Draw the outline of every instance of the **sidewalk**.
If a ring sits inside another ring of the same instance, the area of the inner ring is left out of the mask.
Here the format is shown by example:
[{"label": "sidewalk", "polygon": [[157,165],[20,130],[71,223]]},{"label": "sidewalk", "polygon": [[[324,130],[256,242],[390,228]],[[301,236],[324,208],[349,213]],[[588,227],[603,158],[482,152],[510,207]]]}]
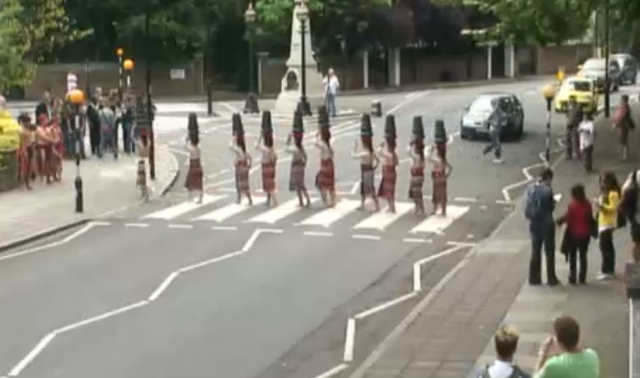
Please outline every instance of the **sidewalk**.
[{"label": "sidewalk", "polygon": [[[10,192],[0,193],[0,252],[18,244],[47,235],[53,232],[139,203],[140,197],[136,184],[137,162],[136,158],[122,153],[118,160],[114,160],[112,155],[107,154],[102,160],[90,156],[81,162],[81,176],[83,181],[84,203],[84,213],[80,214],[75,213],[75,189],[74,182],[76,175],[75,161],[65,161],[61,182],[48,185],[37,181],[32,191],[28,191],[21,188]],[[179,167],[177,161],[166,145],[156,145],[156,180],[150,183],[156,196],[163,194],[171,185],[177,176]]]},{"label": "sidewalk", "polygon": [[[495,355],[491,337],[502,322],[514,324],[522,333],[516,361],[526,370],[532,370],[540,343],[549,335],[551,322],[559,313],[575,316],[581,324],[583,345],[597,349],[602,362],[602,378],[621,378],[626,376],[628,365],[628,324],[625,292],[622,281],[596,282],[594,278],[601,266],[597,241],[591,243],[590,251],[588,285],[575,287],[567,285],[568,267],[560,253],[556,255],[557,274],[565,285],[553,288],[544,286],[532,287],[526,284],[530,249],[527,221],[524,216],[524,201],[519,201],[514,212],[509,215],[490,237],[472,249],[460,265],[459,271],[433,290],[434,294],[424,298],[414,310],[415,317],[408,316],[394,332],[349,378],[448,378],[473,377],[477,368],[493,360]],[[613,133],[605,120],[599,119],[596,126],[599,131],[595,154],[596,171],[605,168],[613,170],[621,182],[640,159],[638,131],[630,139],[630,146],[637,146],[627,163],[620,162],[617,135]],[[597,195],[597,174],[586,175],[579,162],[561,161],[555,169],[554,189],[563,196],[556,215],[565,211],[570,187],[579,181],[586,185],[590,197]],[[617,262],[620,273],[628,258],[629,230],[625,229],[616,232]],[[557,247],[563,231],[559,229]],[[640,112],[640,108],[635,108],[636,116]]]}]

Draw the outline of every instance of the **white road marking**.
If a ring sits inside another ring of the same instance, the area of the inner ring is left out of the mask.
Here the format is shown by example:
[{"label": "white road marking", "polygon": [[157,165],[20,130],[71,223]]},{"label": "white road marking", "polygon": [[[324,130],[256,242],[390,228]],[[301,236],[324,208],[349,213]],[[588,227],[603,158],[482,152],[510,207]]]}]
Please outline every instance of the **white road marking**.
[{"label": "white road marking", "polygon": [[282,204],[246,221],[250,223],[261,223],[274,224],[282,219],[291,215],[301,210],[298,199],[293,199]]},{"label": "white road marking", "polygon": [[407,238],[403,239],[403,242],[414,243],[425,243],[429,240],[426,239],[414,238]]},{"label": "white road marking", "polygon": [[347,362],[351,362],[353,359],[355,346],[355,342],[356,322],[354,318],[349,318],[347,322],[344,350],[343,357],[343,361]]},{"label": "white road marking", "polygon": [[468,212],[470,208],[467,206],[463,206],[447,205],[447,216],[437,215],[432,215],[412,229],[410,233],[414,234],[419,233],[432,233],[441,234],[448,227],[458,219]]},{"label": "white road marking", "polygon": [[380,240],[381,238],[380,236],[372,235],[352,235],[353,240],[354,239],[367,240]]},{"label": "white road marking", "polygon": [[342,199],[333,208],[329,208],[314,215],[301,222],[301,225],[312,225],[328,227],[334,222],[344,217],[359,207],[360,203],[359,201]]},{"label": "white road marking", "polygon": [[173,148],[169,148],[169,150],[170,152],[184,156],[190,156],[190,153],[179,149]]},{"label": "white road marking", "polygon": [[193,227],[193,225],[183,224],[170,224],[168,227],[168,228],[173,229],[192,229]]},{"label": "white road marking", "polygon": [[370,216],[354,226],[354,229],[374,229],[383,231],[391,224],[414,208],[414,204],[403,202],[398,202],[396,205],[396,212],[394,213],[389,212],[385,209]]},{"label": "white road marking", "polygon": [[19,375],[26,366],[32,362],[48,345],[55,337],[57,333],[53,332],[48,334],[30,351],[28,355],[23,358],[8,374],[11,377],[15,377]]},{"label": "white road marking", "polygon": [[56,334],[60,334],[71,331],[84,326],[106,319],[123,313],[143,306],[149,303],[146,299],[135,303],[112,310],[91,318],[66,326],[54,331]]},{"label": "white road marking", "polygon": [[336,366],[317,376],[314,378],[330,378],[340,373],[344,370],[348,368],[349,364],[343,363]]},{"label": "white road marking", "polygon": [[433,92],[434,91],[428,90],[427,91],[419,92],[415,93],[415,95],[409,98],[406,98],[395,106],[385,113],[385,115],[390,115],[394,113],[401,108],[418,99],[424,96]]},{"label": "white road marking", "polygon": [[112,224],[111,222],[101,221],[93,221],[92,223],[96,226],[108,226]]},{"label": "white road marking", "polygon": [[482,210],[486,210],[489,208],[485,205],[481,205],[480,208]]},{"label": "white road marking", "polygon": [[466,202],[473,203],[478,202],[478,200],[477,198],[463,197],[456,197],[455,196],[454,201],[459,202]]},{"label": "white road marking", "polygon": [[415,291],[402,296],[401,296],[389,301],[383,303],[379,305],[367,310],[360,313],[355,316],[355,319],[360,320],[364,319],[379,312],[383,311],[407,300],[414,298],[418,294]]},{"label": "white road marking", "polygon": [[212,230],[223,231],[237,231],[238,229],[238,227],[232,226],[216,226],[212,227]]},{"label": "white road marking", "polygon": [[[252,208],[253,207],[247,204],[241,204],[233,203],[203,215],[194,219],[194,221],[211,221],[222,222],[229,218],[239,214],[242,212]],[[253,200],[253,206],[260,205],[266,202],[266,197],[254,197]]]},{"label": "white road marking", "polygon": [[333,233],[327,232],[321,232],[307,231],[303,233],[305,234],[303,235],[310,236],[317,236],[328,237],[332,237],[333,235]]},{"label": "white road marking", "polygon": [[253,232],[253,233],[242,248],[242,252],[248,252],[261,234],[264,233],[282,234],[283,232],[282,230],[274,229],[258,229]]},{"label": "white road marking", "polygon": [[474,235],[472,234],[468,234],[467,237],[467,239],[473,239],[474,237]]},{"label": "white road marking", "polygon": [[150,302],[152,302],[159,298],[160,296],[168,287],[178,276],[179,275],[179,271],[174,271],[167,277],[166,278],[156,290],[149,296],[147,300]]},{"label": "white road marking", "polygon": [[226,102],[220,102],[219,104],[234,113],[238,113],[239,112],[237,108],[236,108],[230,104]]},{"label": "white road marking", "polygon": [[350,191],[349,192],[350,195],[354,195],[358,193],[360,191],[360,187],[361,183],[359,180],[358,182],[354,183]]},{"label": "white road marking", "polygon": [[13,258],[22,256],[38,252],[61,245],[69,242],[87,232],[96,226],[91,222],[75,232],[59,241],[36,247],[27,249],[26,250],[0,256],[0,261],[8,260]]},{"label": "white road marking", "polygon": [[203,267],[209,265],[217,263],[231,258],[236,257],[245,253],[244,251],[237,251],[228,254],[207,260],[179,269],[177,272],[181,274],[189,272]]},{"label": "white road marking", "polygon": [[136,228],[146,228],[150,226],[150,224],[146,223],[125,223],[124,225],[125,227]]},{"label": "white road marking", "polygon": [[147,215],[142,218],[144,219],[157,219],[170,220],[192,211],[200,207],[222,200],[228,196],[220,196],[204,195],[203,198],[202,204],[199,204],[193,201],[185,201],[178,204]]}]

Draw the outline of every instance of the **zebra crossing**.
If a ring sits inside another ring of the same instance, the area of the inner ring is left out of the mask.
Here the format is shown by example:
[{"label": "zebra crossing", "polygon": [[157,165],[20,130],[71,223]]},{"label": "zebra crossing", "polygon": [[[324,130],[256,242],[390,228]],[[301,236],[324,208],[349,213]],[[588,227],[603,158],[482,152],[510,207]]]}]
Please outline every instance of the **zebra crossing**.
[{"label": "zebra crossing", "polygon": [[299,206],[297,198],[287,200],[274,207],[265,207],[266,196],[257,196],[253,197],[253,206],[243,203],[239,204],[235,202],[235,196],[220,194],[216,195],[205,195],[201,204],[190,201],[185,201],[152,211],[141,216],[140,221],[169,222],[187,222],[191,224],[219,225],[240,224],[265,225],[287,227],[301,227],[327,229],[334,227],[342,229],[349,228],[356,231],[386,232],[393,226],[411,234],[443,234],[445,230],[470,211],[472,207],[453,204],[448,205],[446,217],[440,214],[423,217],[418,217],[413,214],[414,206],[411,202],[396,202],[396,213],[389,212],[386,207],[377,212],[360,211],[360,200],[344,198],[340,199],[334,208],[323,208],[318,197],[311,197],[311,208],[307,209]]}]

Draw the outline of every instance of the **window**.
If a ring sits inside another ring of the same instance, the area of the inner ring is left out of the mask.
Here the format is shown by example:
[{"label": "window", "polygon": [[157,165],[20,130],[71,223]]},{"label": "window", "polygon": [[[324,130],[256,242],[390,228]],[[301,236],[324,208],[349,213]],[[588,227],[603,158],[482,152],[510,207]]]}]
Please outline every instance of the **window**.
[{"label": "window", "polygon": [[587,60],[583,66],[584,71],[585,70],[600,70],[604,71],[605,69],[605,60],[603,59],[593,59],[591,60]]},{"label": "window", "polygon": [[580,81],[577,80],[573,81],[566,81],[564,85],[563,84],[563,89],[568,91],[585,92],[591,92],[592,88],[591,82],[587,81]]},{"label": "window", "polygon": [[469,111],[474,113],[477,112],[485,112],[492,111],[493,109],[492,100],[494,100],[490,97],[477,97],[472,104],[469,109]]}]

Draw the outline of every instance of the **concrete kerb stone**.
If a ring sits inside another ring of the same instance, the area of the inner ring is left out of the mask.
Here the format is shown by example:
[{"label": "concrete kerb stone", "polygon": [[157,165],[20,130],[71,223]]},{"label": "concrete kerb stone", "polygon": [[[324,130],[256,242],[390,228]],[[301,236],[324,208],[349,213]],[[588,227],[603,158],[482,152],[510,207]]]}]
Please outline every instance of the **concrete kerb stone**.
[{"label": "concrete kerb stone", "polygon": [[[104,217],[114,213],[114,211],[107,211],[95,217],[86,217],[64,224],[50,228],[41,232],[35,233],[26,237],[17,239],[0,245],[0,253],[2,253],[25,245],[60,233],[89,223],[96,219]],[[168,155],[169,161],[169,165],[167,177],[158,189],[159,196],[162,196],[168,192],[175,183],[179,175],[180,170],[178,161],[174,154],[169,151],[168,146],[160,145],[156,147]],[[123,210],[130,206],[127,206],[115,211],[116,212]]]}]

